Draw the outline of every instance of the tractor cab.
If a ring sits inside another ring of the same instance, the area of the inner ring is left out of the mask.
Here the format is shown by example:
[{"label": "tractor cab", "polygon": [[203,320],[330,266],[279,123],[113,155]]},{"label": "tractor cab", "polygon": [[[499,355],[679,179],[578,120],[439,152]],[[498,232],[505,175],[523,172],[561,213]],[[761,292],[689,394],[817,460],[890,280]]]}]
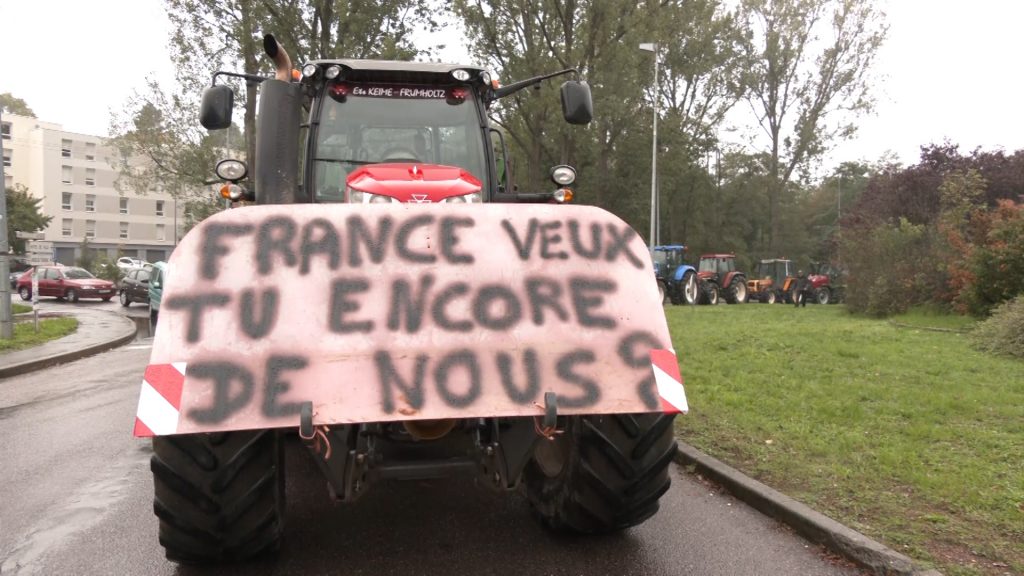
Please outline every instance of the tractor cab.
[{"label": "tractor cab", "polygon": [[748,290],[750,297],[763,303],[772,303],[785,300],[788,296],[795,280],[795,274],[792,261],[787,259],[766,259],[758,262],[755,266],[755,278],[748,280]]},{"label": "tractor cab", "polygon": [[702,255],[698,265],[698,273],[702,279],[706,279],[716,275],[723,276],[736,271],[735,260],[735,256],[731,254],[711,254],[707,255]]},{"label": "tractor cab", "polygon": [[666,245],[653,247],[653,259],[655,271],[657,277],[664,277],[668,271],[673,271],[680,266],[685,265],[686,246],[682,245]]},{"label": "tractor cab", "polygon": [[[509,153],[503,133],[489,124],[488,109],[500,99],[557,76],[578,73],[575,69],[563,70],[500,86],[487,70],[473,66],[433,63],[340,59],[310,61],[294,77],[297,81],[268,83],[262,78],[243,75],[247,80],[262,81],[255,167],[252,184],[241,184],[249,169],[241,160],[231,160],[231,170],[217,170],[217,176],[231,183],[221,191],[229,200],[252,200],[259,204],[302,203],[392,203],[571,202],[576,171],[568,166],[554,166],[550,175],[556,186],[555,191],[519,192],[513,181]],[[227,85],[216,85],[217,75],[239,76],[219,71],[202,99],[201,121],[208,130],[230,126],[233,94]],[[593,115],[590,89],[585,82],[571,80],[562,83],[561,96],[564,120],[571,124],[587,124]]]},{"label": "tractor cab", "polygon": [[763,280],[772,282],[773,285],[783,285],[787,279],[795,277],[793,269],[792,261],[781,259],[774,259],[772,260],[762,260],[756,264],[756,277]]}]

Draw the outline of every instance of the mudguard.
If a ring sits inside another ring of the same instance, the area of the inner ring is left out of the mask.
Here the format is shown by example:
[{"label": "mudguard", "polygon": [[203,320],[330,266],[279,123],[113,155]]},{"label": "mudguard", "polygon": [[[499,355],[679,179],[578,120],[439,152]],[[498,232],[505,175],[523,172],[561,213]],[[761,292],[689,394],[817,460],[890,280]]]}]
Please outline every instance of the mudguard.
[{"label": "mudguard", "polygon": [[686,400],[647,249],[635,231],[612,214],[595,207],[509,204],[462,205],[416,204],[362,205],[335,204],[254,206],[217,213],[188,233],[173,253],[150,362],[144,376],[135,429],[136,436],[298,426],[301,407],[311,401],[315,425],[423,419],[544,415],[544,393],[556,393],[558,414],[687,411]]},{"label": "mudguard", "polygon": [[677,282],[681,282],[687,272],[691,272],[696,273],[696,269],[688,265],[678,266],[674,275],[674,280]]}]

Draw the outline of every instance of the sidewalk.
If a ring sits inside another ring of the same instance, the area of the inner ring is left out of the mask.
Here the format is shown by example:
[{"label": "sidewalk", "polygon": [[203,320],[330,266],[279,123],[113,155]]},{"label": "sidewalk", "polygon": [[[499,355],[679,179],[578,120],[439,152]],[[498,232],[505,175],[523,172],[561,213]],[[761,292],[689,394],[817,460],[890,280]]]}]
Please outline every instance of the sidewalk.
[{"label": "sidewalk", "polygon": [[136,324],[127,316],[104,310],[92,310],[82,307],[62,306],[58,308],[44,307],[42,311],[76,317],[79,323],[77,330],[68,336],[29,348],[0,354],[0,379],[72,361],[119,346],[134,339],[136,332]]}]

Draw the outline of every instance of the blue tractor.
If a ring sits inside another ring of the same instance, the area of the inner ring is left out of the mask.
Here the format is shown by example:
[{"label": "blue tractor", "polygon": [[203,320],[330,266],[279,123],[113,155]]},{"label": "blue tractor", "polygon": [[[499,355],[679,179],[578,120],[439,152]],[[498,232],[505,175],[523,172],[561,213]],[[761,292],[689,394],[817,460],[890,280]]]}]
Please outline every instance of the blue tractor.
[{"label": "blue tractor", "polygon": [[699,290],[698,279],[695,268],[685,262],[686,247],[682,245],[665,245],[653,247],[654,270],[659,290],[663,303],[669,302],[675,305],[682,304],[695,304],[698,298]]}]

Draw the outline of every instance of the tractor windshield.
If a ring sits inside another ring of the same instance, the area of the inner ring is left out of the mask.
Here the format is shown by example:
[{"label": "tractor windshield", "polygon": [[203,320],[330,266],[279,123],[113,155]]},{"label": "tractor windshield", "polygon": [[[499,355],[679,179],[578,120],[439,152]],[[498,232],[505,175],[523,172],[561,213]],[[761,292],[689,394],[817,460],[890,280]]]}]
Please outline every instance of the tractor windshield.
[{"label": "tractor windshield", "polygon": [[717,272],[716,261],[714,258],[705,258],[700,260],[699,265],[699,272]]},{"label": "tractor windshield", "polygon": [[389,162],[410,162],[461,167],[488,186],[483,137],[472,94],[466,88],[433,85],[423,86],[354,83],[338,82],[327,87],[327,94],[322,103],[319,128],[312,159],[315,165],[313,185],[319,202],[342,202],[347,175],[362,165]]}]

